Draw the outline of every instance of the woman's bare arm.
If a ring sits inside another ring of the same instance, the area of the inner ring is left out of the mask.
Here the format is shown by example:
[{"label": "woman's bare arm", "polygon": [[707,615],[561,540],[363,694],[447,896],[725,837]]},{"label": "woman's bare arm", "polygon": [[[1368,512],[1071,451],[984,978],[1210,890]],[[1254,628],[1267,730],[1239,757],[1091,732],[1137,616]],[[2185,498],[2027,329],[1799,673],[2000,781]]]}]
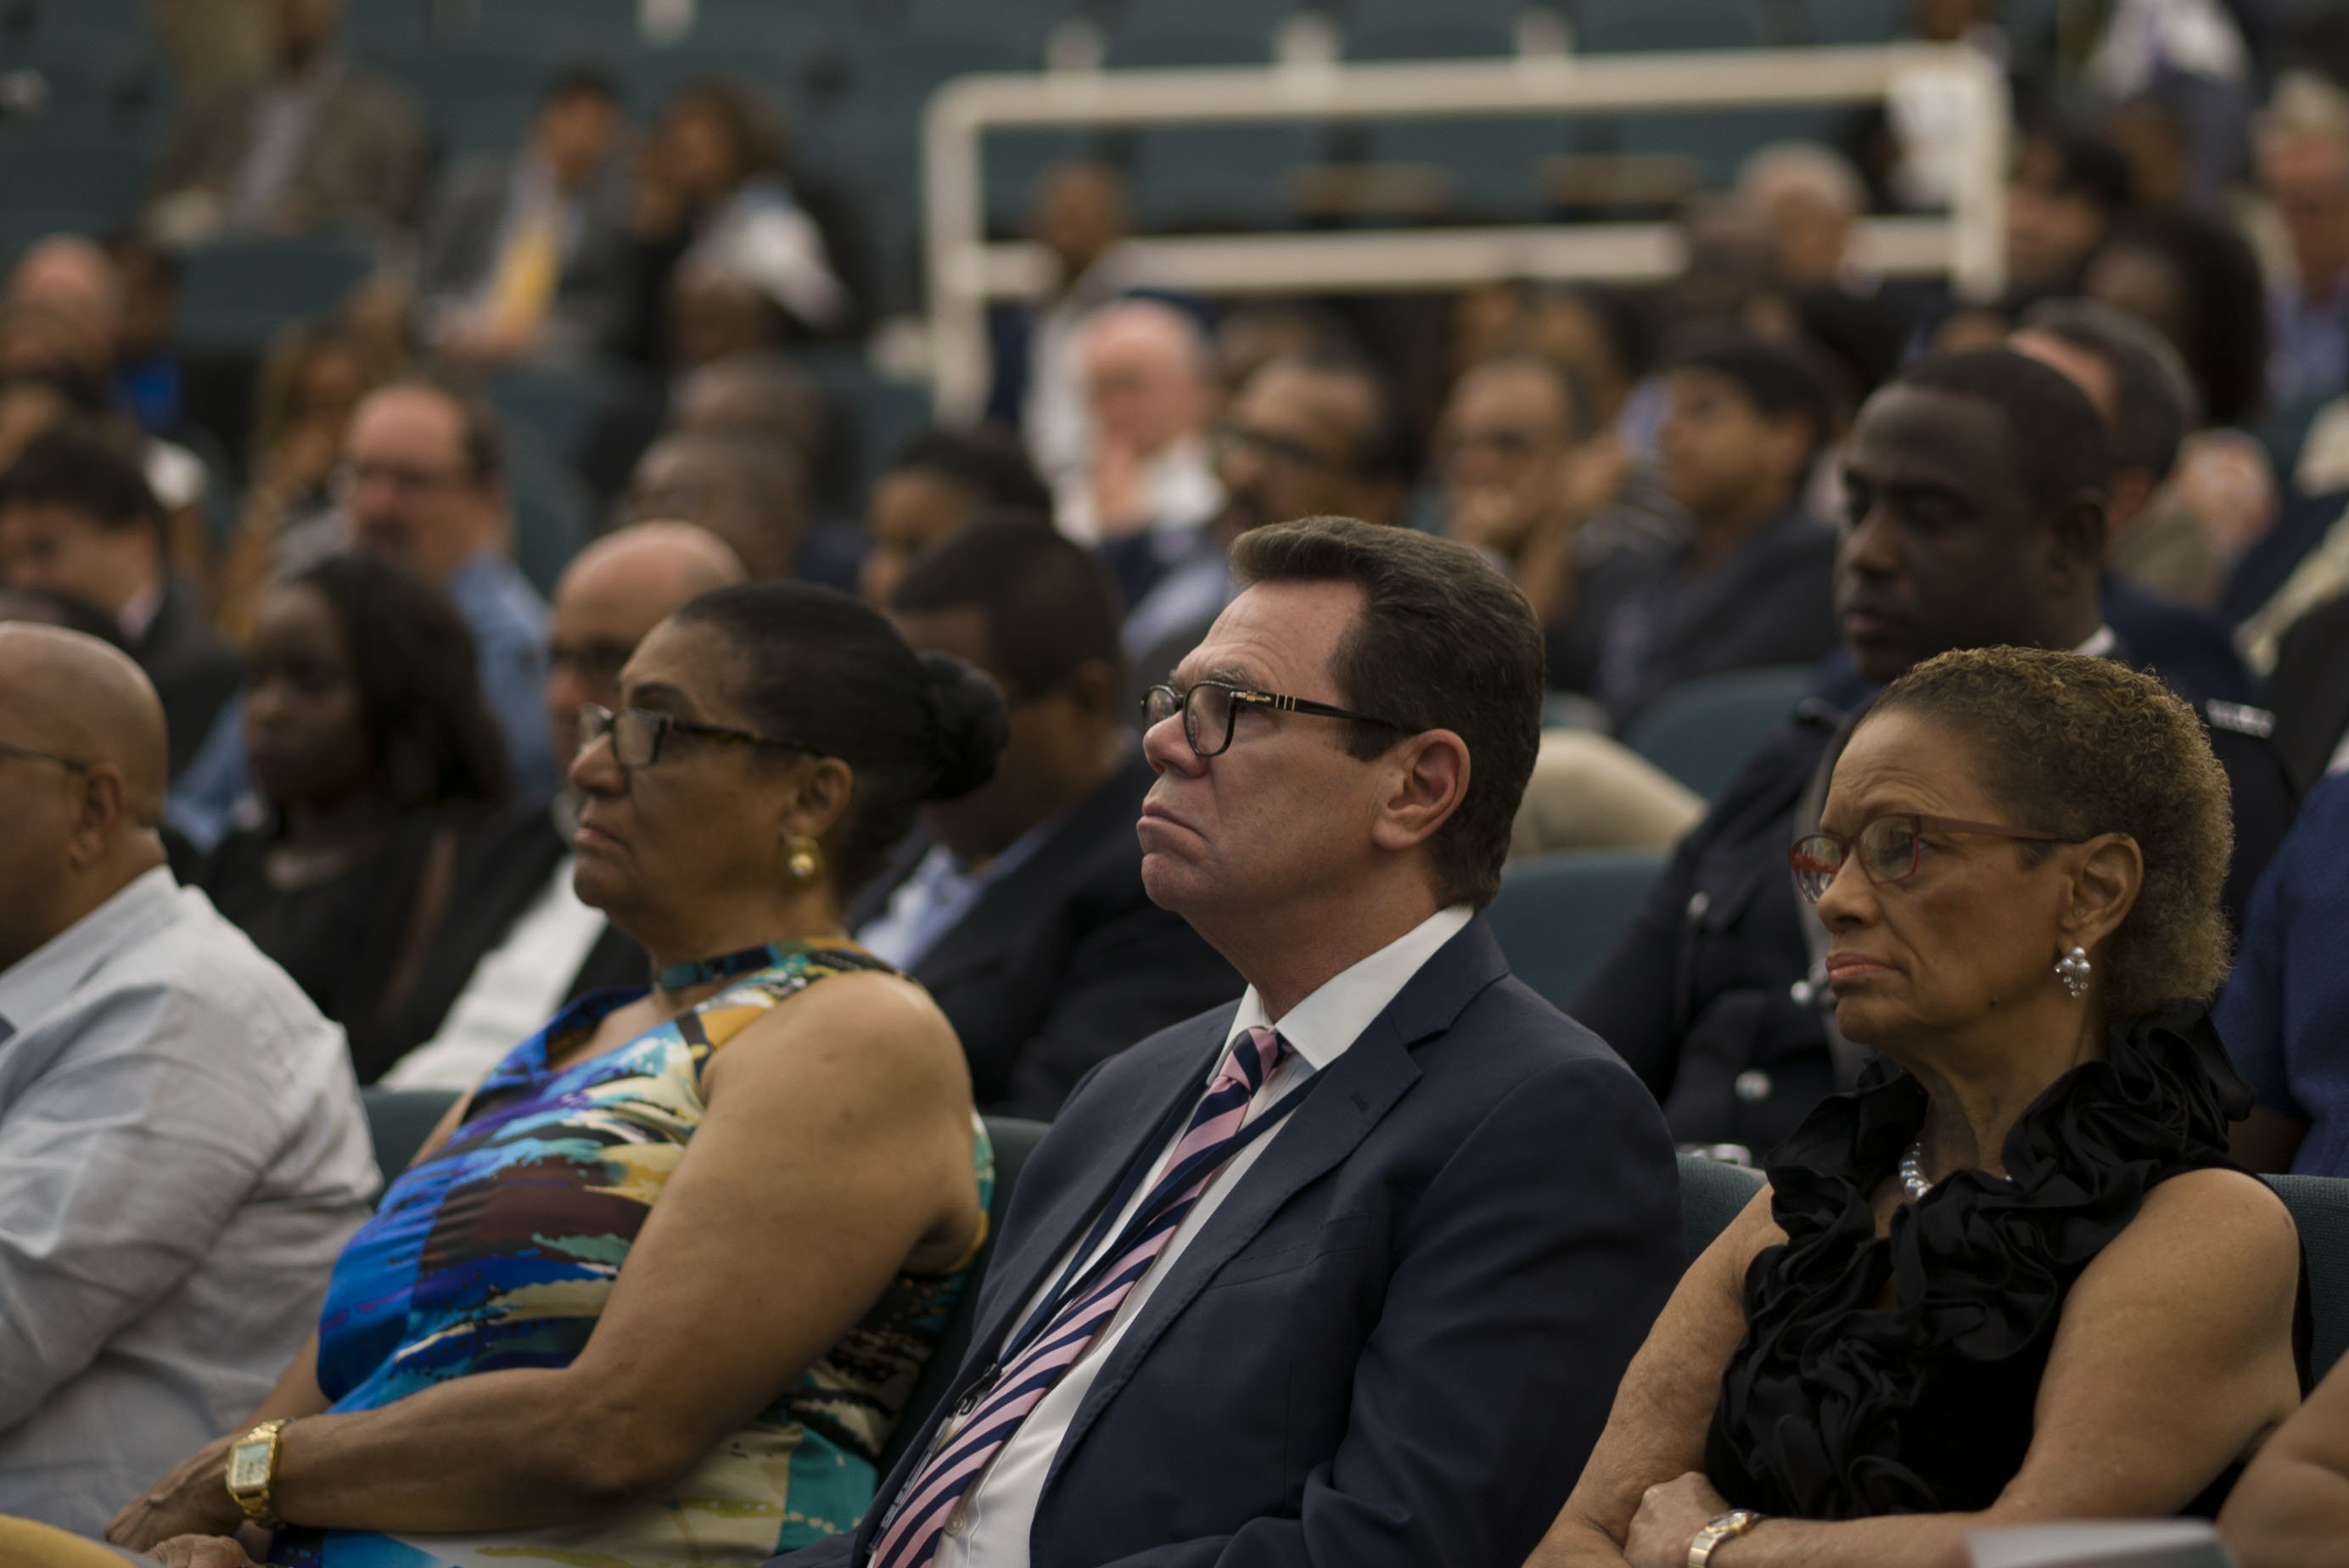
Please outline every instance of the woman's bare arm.
[{"label": "woman's bare arm", "polygon": [[[296,1524],[439,1533],[520,1527],[579,1518],[670,1481],[764,1406],[846,1332],[909,1259],[950,1264],[978,1226],[967,1074],[954,1034],[926,996],[902,980],[879,975],[837,976],[752,1025],[710,1064],[704,1081],[709,1110],[634,1244],[588,1344],[569,1368],[499,1371],[459,1377],[373,1411],[312,1417],[285,1429],[275,1491],[280,1513]],[[191,1500],[226,1499],[218,1460],[187,1482]],[[202,1528],[175,1517],[173,1533]]]},{"label": "woman's bare arm", "polygon": [[1719,1398],[1721,1377],[1745,1327],[1741,1289],[1747,1268],[1761,1249],[1785,1240],[1771,1219],[1766,1185],[1688,1269],[1624,1377],[1599,1441],[1557,1520],[1530,1558],[1526,1568],[1623,1568],[1628,1533],[1647,1489],[1702,1467],[1704,1437]]}]

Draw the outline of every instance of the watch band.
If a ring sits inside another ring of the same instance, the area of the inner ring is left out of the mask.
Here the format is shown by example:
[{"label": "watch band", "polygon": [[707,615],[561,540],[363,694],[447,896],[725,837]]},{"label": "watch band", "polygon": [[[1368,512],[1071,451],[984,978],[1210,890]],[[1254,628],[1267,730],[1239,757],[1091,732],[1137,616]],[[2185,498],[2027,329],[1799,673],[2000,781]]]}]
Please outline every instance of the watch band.
[{"label": "watch band", "polygon": [[259,1424],[230,1447],[224,1483],[231,1498],[253,1522],[267,1529],[280,1528],[285,1522],[274,1509],[273,1496],[280,1453],[282,1429],[289,1423],[284,1418]]},{"label": "watch band", "polygon": [[1721,1544],[1747,1533],[1764,1520],[1764,1515],[1749,1509],[1733,1509],[1714,1518],[1699,1530],[1692,1542],[1686,1559],[1687,1568],[1707,1568],[1713,1553]]}]

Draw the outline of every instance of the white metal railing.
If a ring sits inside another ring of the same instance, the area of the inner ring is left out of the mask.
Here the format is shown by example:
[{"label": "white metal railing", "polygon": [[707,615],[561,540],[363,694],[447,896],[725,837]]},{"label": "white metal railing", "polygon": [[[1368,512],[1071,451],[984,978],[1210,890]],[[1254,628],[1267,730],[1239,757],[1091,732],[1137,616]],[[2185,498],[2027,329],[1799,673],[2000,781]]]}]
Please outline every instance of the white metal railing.
[{"label": "white metal railing", "polygon": [[[1788,107],[1879,102],[1899,84],[1930,76],[1959,110],[1957,174],[1948,217],[1865,220],[1854,242],[1868,264],[1889,274],[1946,274],[1970,297],[1994,294],[2003,284],[2002,206],[2007,131],[2003,81],[1980,52],[1958,46],[1898,45],[1599,56],[1526,55],[1492,61],[1347,65],[1313,61],[1261,67],[978,75],[947,81],[929,99],[924,119],[924,191],[931,362],[936,410],[942,418],[973,418],[983,406],[989,372],[985,312],[990,300],[1031,296],[1049,283],[1050,263],[1033,243],[986,242],[981,139],[991,130],[1524,116],[1550,113]],[[1677,232],[1669,223],[1546,223],[1479,228],[1365,230],[1161,237],[1132,241],[1137,273],[1156,286],[1202,294],[1367,292],[1449,287],[1498,278],[1651,280],[1671,276],[1682,264]]]}]

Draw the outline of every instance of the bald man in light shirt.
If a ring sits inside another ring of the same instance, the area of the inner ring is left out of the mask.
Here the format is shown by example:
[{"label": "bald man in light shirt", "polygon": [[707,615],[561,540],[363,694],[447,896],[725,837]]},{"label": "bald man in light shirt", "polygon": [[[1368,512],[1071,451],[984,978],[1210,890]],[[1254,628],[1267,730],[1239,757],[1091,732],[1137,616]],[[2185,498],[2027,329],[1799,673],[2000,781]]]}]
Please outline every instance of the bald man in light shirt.
[{"label": "bald man in light shirt", "polygon": [[[446,918],[394,1029],[420,1044],[394,1064],[381,1082],[395,1088],[468,1089],[571,997],[604,985],[643,985],[648,966],[641,951],[571,889],[576,806],[566,782],[554,795],[519,803],[469,852]],[[591,544],[574,559],[557,583],[552,603],[545,707],[552,745],[563,778],[578,748],[579,712],[586,705],[616,706],[618,672],[644,634],[699,593],[745,580],[743,562],[721,539],[692,523],[661,520],[624,527]]]},{"label": "bald man in light shirt", "polygon": [[165,789],[165,729],[159,699],[134,661],[92,636],[22,622],[0,625],[0,1511],[97,1536],[123,1501],[250,1413],[313,1326],[335,1256],[364,1216],[378,1181],[344,1037],[277,966],[166,868],[157,829]]}]

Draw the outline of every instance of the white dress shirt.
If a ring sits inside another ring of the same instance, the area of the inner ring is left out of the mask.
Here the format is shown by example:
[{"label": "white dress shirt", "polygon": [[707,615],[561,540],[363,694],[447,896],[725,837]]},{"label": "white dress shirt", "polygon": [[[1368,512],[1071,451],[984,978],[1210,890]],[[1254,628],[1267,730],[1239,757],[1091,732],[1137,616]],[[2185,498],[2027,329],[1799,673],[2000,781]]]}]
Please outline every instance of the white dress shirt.
[{"label": "white dress shirt", "polygon": [[[1285,1125],[1240,1149],[1204,1192],[1102,1332],[1030,1413],[953,1511],[935,1561],[936,1568],[1026,1568],[1037,1504],[1061,1441],[1098,1373],[1174,1264],[1252,1166],[1286,1130]],[[1252,1098],[1244,1122],[1253,1120],[1297,1086],[1336,1061],[1387,1007],[1428,959],[1467,925],[1474,911],[1461,903],[1438,912],[1391,944],[1329,980],[1276,1022],[1268,1017],[1253,985],[1243,994],[1225,1044],[1252,1028],[1276,1026],[1291,1049]],[[1111,1246],[1157,1181],[1182,1132],[1178,1130],[1093,1253],[1095,1259]],[[1040,1305],[1062,1277],[1070,1259],[1066,1253],[1046,1273],[1044,1284],[1021,1309],[1020,1323]],[[1200,1084],[1202,1095],[1222,1068],[1221,1055]]]},{"label": "white dress shirt", "polygon": [[565,855],[538,898],[519,917],[500,944],[480,959],[433,1038],[400,1057],[380,1080],[386,1088],[470,1090],[516,1047],[548,1024],[607,924],[602,912],[580,902],[572,885],[576,856]]},{"label": "white dress shirt", "polygon": [[0,975],[0,1510],[94,1537],[129,1497],[251,1413],[314,1327],[331,1268],[344,1243],[366,1216],[378,1177],[345,1039],[284,973],[194,891],[157,867]]}]

